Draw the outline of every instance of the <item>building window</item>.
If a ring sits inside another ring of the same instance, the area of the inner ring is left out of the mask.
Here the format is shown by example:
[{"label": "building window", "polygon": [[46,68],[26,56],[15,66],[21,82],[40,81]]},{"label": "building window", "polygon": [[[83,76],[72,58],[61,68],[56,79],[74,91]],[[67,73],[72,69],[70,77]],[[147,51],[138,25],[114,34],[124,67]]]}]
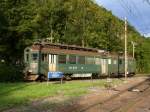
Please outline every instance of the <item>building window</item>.
[{"label": "building window", "polygon": [[86,64],[95,64],[94,59],[94,57],[86,57]]},{"label": "building window", "polygon": [[76,64],[76,56],[72,55],[70,55],[69,58],[69,63],[72,64]]},{"label": "building window", "polygon": [[58,58],[58,63],[61,64],[66,64],[66,55],[59,55]]},{"label": "building window", "polygon": [[37,53],[33,53],[32,55],[32,59],[33,61],[37,61],[38,59],[38,54]]},{"label": "building window", "polygon": [[78,63],[81,64],[85,64],[85,56],[79,56],[78,59]]}]

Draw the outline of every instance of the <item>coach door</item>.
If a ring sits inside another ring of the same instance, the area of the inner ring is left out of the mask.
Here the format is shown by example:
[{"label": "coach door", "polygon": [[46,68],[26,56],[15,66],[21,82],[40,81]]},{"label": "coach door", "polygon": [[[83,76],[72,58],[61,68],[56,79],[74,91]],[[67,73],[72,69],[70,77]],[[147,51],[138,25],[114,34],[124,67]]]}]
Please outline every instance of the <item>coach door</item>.
[{"label": "coach door", "polygon": [[101,65],[102,69],[101,67],[102,73],[103,75],[107,75],[108,69],[108,64],[107,59],[101,59]]},{"label": "coach door", "polygon": [[51,72],[55,72],[56,70],[56,55],[54,54],[49,54],[49,71]]}]

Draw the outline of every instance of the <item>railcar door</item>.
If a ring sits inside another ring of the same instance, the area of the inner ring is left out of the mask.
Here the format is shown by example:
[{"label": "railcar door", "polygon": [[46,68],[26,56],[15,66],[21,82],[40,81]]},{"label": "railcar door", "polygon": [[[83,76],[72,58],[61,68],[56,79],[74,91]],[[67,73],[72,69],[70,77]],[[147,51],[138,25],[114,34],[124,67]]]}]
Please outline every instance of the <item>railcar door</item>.
[{"label": "railcar door", "polygon": [[101,65],[102,75],[107,75],[108,73],[108,64],[107,59],[101,59]]},{"label": "railcar door", "polygon": [[56,70],[56,56],[58,55],[53,54],[49,54],[49,71],[51,72],[55,72]]}]

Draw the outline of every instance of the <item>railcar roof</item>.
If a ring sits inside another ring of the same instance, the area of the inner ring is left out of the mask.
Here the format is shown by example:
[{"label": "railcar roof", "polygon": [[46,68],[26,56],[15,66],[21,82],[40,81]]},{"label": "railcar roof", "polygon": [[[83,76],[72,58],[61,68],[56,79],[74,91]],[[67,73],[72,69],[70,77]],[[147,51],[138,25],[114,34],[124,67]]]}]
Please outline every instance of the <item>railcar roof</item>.
[{"label": "railcar roof", "polygon": [[[68,45],[57,43],[51,43],[45,42],[39,43],[41,42],[38,42],[34,43],[32,46],[31,45],[32,49],[38,50],[41,44],[43,51],[48,52],[49,52],[49,48],[51,48],[51,49],[50,51],[54,53],[59,53],[57,54],[62,53],[76,54],[77,52],[77,54],[90,55],[98,55],[110,57],[117,58],[118,56],[118,54],[113,52],[109,53],[105,51],[103,52],[98,52],[101,50],[94,48],[80,47],[81,46],[72,45]],[[124,58],[124,55],[123,54],[119,56],[120,57]],[[132,58],[130,55],[128,58]]]},{"label": "railcar roof", "polygon": [[45,43],[35,43],[30,47],[34,50],[39,50],[41,45],[42,49],[42,52],[49,52],[59,54],[63,53],[66,54],[64,53],[69,54],[77,54],[84,55],[95,56],[93,55],[98,56],[104,56],[106,52],[99,52],[99,49],[93,48],[81,47],[73,45],[56,44],[52,43],[49,43],[43,42]]},{"label": "railcar roof", "polygon": [[98,49],[94,48],[80,47],[81,46],[72,45],[68,45],[57,43],[53,43],[41,42],[43,43],[36,42],[38,43],[34,43],[34,45],[42,45],[44,47],[57,48],[70,50],[74,50],[87,51],[98,52]]}]

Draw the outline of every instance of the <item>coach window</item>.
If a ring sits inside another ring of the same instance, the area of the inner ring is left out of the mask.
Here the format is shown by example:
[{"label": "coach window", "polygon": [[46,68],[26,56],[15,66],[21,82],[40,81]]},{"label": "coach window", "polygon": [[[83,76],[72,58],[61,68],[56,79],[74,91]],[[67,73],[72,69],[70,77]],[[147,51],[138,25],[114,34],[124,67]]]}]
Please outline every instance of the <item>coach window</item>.
[{"label": "coach window", "polygon": [[61,64],[66,64],[66,55],[59,55],[58,58],[58,63]]},{"label": "coach window", "polygon": [[94,57],[87,57],[86,60],[86,64],[95,64],[94,61]]},{"label": "coach window", "polygon": [[33,61],[37,61],[38,59],[38,54],[37,53],[33,53],[32,55],[32,59]]},{"label": "coach window", "polygon": [[76,64],[76,56],[74,55],[69,55],[69,63],[72,64]]},{"label": "coach window", "polygon": [[122,64],[122,60],[120,58],[119,60],[119,64]]},{"label": "coach window", "polygon": [[81,64],[85,64],[85,56],[79,56],[78,59],[78,63]]},{"label": "coach window", "polygon": [[117,64],[117,60],[114,60],[113,64]]},{"label": "coach window", "polygon": [[95,63],[96,65],[100,65],[101,63],[101,59],[99,58],[95,58]]},{"label": "coach window", "polygon": [[108,64],[111,65],[112,63],[112,59],[108,59]]}]

